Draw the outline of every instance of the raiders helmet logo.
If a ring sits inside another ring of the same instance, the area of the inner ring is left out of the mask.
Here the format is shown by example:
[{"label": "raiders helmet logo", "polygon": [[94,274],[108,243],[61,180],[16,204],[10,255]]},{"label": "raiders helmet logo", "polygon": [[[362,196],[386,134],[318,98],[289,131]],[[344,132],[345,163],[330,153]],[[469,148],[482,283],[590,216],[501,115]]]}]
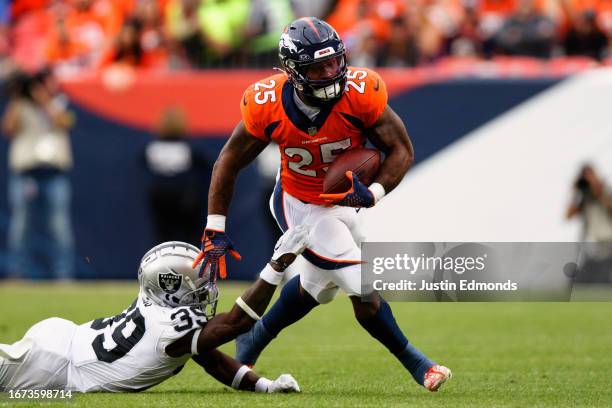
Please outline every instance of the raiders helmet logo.
[{"label": "raiders helmet logo", "polygon": [[160,288],[169,294],[172,294],[177,292],[181,286],[183,277],[182,275],[177,273],[170,269],[170,272],[166,273],[158,273],[158,281]]}]

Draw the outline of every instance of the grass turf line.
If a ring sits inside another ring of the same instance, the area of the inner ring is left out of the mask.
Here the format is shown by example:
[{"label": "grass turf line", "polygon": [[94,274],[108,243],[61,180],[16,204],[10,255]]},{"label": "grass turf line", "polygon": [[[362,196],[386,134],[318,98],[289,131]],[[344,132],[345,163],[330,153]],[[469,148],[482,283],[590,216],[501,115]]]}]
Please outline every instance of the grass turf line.
[{"label": "grass turf line", "polygon": [[[391,303],[396,319],[410,340],[432,358],[452,369],[455,376],[439,393],[429,393],[417,386],[396,360],[361,328],[353,318],[350,302],[341,295],[331,304],[318,307],[307,317],[282,333],[265,352],[255,369],[272,380],[282,373],[292,373],[304,391],[299,395],[263,395],[234,391],[212,379],[191,361],[180,374],[145,392],[136,394],[79,394],[69,406],[106,407],[112,406],[131,407],[175,406],[181,408],[208,406],[283,407],[428,407],[433,406],[472,407],[595,407],[612,406],[612,303]],[[91,283],[60,286],[41,284],[4,284],[0,289],[0,342],[10,343],[19,339],[31,325],[47,317],[58,316],[80,323],[96,318],[115,315],[130,304],[137,292],[137,283]],[[245,285],[225,284],[221,290],[220,311],[226,311]],[[23,404],[0,402],[4,406],[37,406],[31,402]],[[232,343],[221,348],[233,355]],[[45,403],[39,406],[61,405]]]}]

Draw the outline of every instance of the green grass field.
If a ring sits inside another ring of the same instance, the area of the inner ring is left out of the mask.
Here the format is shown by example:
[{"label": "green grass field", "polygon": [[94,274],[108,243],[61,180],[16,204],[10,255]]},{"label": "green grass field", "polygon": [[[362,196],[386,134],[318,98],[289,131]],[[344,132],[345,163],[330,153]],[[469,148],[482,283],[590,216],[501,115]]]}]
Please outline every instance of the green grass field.
[{"label": "green grass field", "polygon": [[[298,395],[263,395],[234,391],[210,378],[192,361],[179,375],[145,392],[137,394],[99,394],[77,395],[69,406],[105,407],[284,407],[443,407],[569,407],[612,406],[612,303],[392,303],[396,318],[410,340],[430,356],[453,369],[454,377],[439,393],[429,393],[417,386],[396,360],[354,321],[349,300],[340,296],[331,304],[320,307],[300,322],[286,330],[264,353],[256,368],[263,375],[274,379],[279,373],[292,373],[299,382],[303,392]],[[80,323],[99,317],[115,315],[135,298],[138,284],[92,284],[70,286],[5,284],[0,287],[0,342],[9,343],[19,339],[32,324],[47,317],[60,316]],[[224,285],[220,310],[227,310],[244,285]],[[226,352],[233,353],[233,343],[222,347]],[[26,405],[5,402],[0,405],[21,406]]]}]

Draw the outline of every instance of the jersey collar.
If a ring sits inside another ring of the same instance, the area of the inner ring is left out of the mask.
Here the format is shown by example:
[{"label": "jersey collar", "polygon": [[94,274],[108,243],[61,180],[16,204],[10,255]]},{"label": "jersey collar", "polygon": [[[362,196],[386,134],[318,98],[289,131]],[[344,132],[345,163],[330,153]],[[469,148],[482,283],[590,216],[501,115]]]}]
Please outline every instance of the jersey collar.
[{"label": "jersey collar", "polygon": [[294,88],[290,82],[286,80],[282,90],[282,102],[283,108],[287,116],[294,126],[311,136],[315,136],[323,126],[326,120],[332,111],[339,98],[332,102],[323,106],[320,111],[314,119],[315,120],[311,120],[296,106],[293,96]]}]

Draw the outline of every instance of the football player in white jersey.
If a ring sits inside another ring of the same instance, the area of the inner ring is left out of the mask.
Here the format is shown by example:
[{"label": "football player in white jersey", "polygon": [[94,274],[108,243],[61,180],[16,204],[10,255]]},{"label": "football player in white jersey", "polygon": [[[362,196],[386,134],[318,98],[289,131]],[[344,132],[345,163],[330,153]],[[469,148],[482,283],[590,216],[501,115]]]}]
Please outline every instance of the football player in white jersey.
[{"label": "football player in white jersey", "polygon": [[305,247],[308,234],[306,228],[294,228],[285,233],[278,242],[272,259],[260,273],[260,278],[238,298],[231,311],[214,316],[219,293],[208,269],[201,278],[198,274],[199,266],[191,267],[200,250],[191,245],[180,242],[167,242],[154,247],[142,259],[138,273],[140,290],[137,299],[121,313],[113,317],[101,318],[79,325],[67,320],[55,317],[41,321],[29,329],[23,339],[11,345],[0,344],[0,391],[14,389],[56,389],[82,392],[105,391],[111,392],[140,391],[156,385],[179,372],[191,357],[217,380],[236,389],[263,392],[299,392],[299,387],[292,375],[284,374],[273,381],[259,376],[216,348],[248,330],[265,310],[286,268]]}]

